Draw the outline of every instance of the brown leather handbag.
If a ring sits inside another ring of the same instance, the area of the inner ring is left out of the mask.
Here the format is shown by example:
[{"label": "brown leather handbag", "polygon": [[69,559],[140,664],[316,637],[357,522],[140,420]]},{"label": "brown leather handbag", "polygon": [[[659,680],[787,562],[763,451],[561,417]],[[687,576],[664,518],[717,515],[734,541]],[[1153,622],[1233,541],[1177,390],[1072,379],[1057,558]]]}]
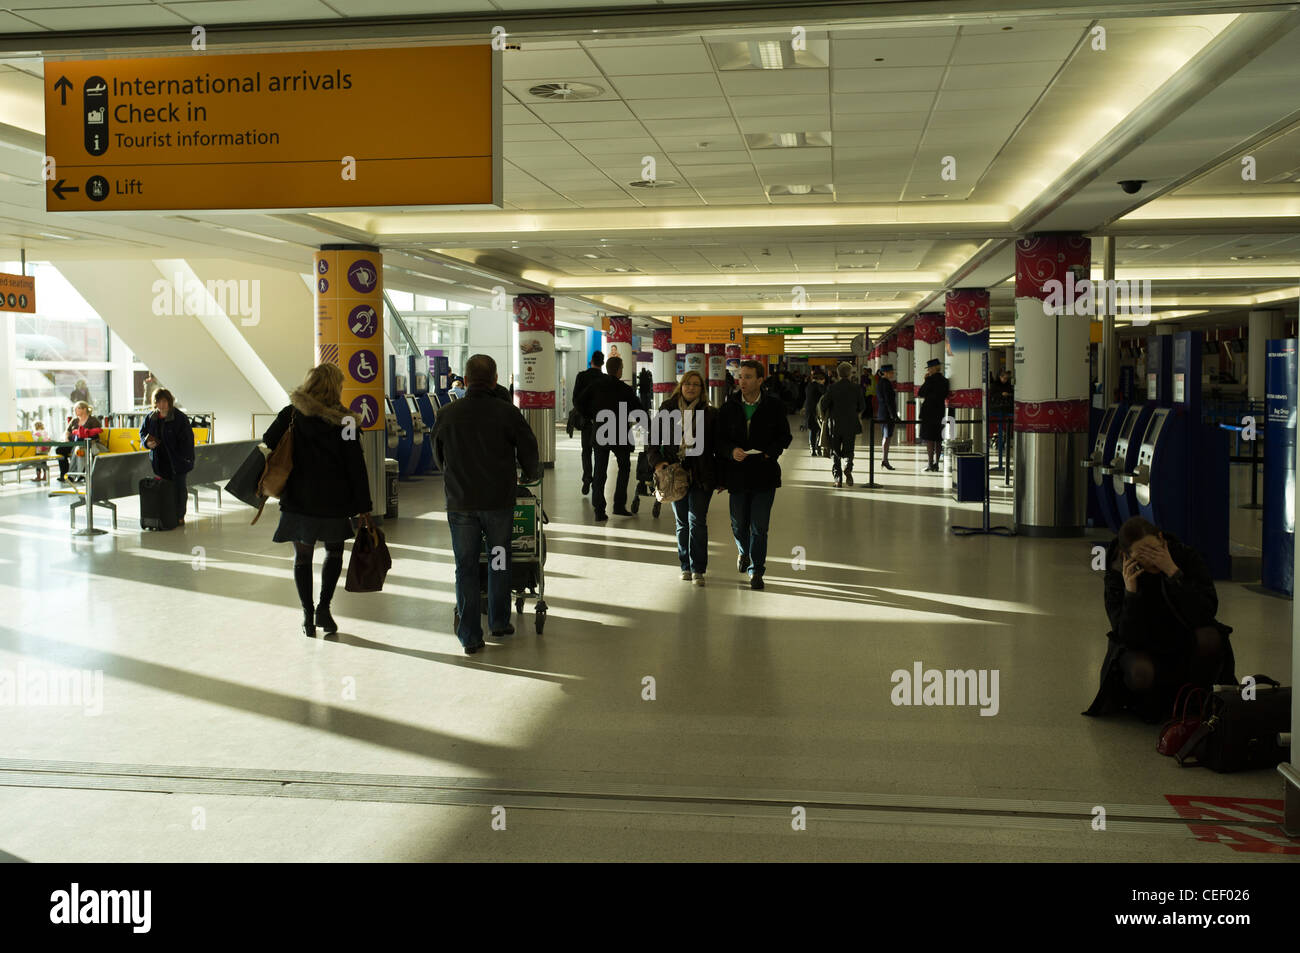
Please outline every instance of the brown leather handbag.
[{"label": "brown leather handbag", "polygon": [[261,502],[252,524],[256,523],[260,517],[267,501],[271,497],[280,497],[286,485],[293,466],[294,431],[293,426],[297,410],[291,410],[291,419],[288,427],[273,451],[268,455],[257,489]]},{"label": "brown leather handbag", "polygon": [[346,573],[345,590],[349,592],[381,592],[384,581],[392,563],[382,530],[377,527],[369,516],[361,517]]}]

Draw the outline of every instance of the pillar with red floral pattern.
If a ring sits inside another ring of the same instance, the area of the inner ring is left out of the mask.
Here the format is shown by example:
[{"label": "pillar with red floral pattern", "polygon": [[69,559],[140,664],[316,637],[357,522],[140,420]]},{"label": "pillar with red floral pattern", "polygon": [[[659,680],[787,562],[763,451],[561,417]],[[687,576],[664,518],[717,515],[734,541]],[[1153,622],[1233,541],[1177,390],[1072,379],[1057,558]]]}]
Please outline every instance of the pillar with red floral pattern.
[{"label": "pillar with red floral pattern", "polygon": [[990,315],[989,303],[990,295],[986,289],[963,288],[949,291],[945,298],[945,330],[947,365],[946,375],[949,380],[950,392],[948,406],[958,408],[980,408],[984,384],[982,373],[982,356],[988,352]]},{"label": "pillar with red floral pattern", "polygon": [[652,369],[653,379],[652,392],[661,399],[674,390],[676,379],[676,350],[672,341],[670,328],[654,329],[652,340],[652,347],[654,358]]},{"label": "pillar with red floral pattern", "polygon": [[633,350],[631,317],[627,316],[610,316],[609,321],[609,330],[607,336],[607,344],[606,363],[610,358],[617,357],[622,361],[621,379],[635,388],[636,356]]},{"label": "pillar with red floral pattern", "polygon": [[[896,371],[895,388],[897,408],[900,418],[906,421],[915,421],[914,343],[915,335],[914,323],[898,328],[896,342],[895,367]],[[897,429],[895,437],[896,443],[912,443],[916,436],[914,426],[905,426]]]},{"label": "pillar with red floral pattern", "polygon": [[1072,272],[1075,283],[1089,277],[1091,241],[1079,233],[1047,233],[1016,241],[1015,395],[1015,431],[1031,433],[1072,433],[1089,431],[1089,319],[1088,315],[1048,314],[1043,300],[1048,296],[1047,282],[1065,284],[1067,272]]}]

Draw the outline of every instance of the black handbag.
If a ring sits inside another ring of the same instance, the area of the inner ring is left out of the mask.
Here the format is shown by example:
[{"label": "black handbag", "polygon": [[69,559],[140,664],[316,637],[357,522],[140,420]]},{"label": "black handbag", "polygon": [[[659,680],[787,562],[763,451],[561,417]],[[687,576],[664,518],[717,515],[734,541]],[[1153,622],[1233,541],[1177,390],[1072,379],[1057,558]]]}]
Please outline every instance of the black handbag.
[{"label": "black handbag", "polygon": [[267,498],[258,493],[258,485],[265,467],[267,452],[262,446],[254,448],[225,486],[225,491],[242,502],[261,511]]},{"label": "black handbag", "polygon": [[353,546],[346,576],[345,591],[358,593],[382,591],[384,581],[392,563],[382,530],[377,527],[368,516],[361,520]]},{"label": "black handbag", "polygon": [[1219,686],[1209,700],[1205,719],[1175,755],[1181,767],[1203,766],[1222,773],[1262,768],[1272,768],[1289,757],[1288,749],[1279,744],[1279,734],[1290,731],[1291,689],[1264,675],[1255,675],[1256,697],[1249,701],[1242,698],[1242,686]]}]

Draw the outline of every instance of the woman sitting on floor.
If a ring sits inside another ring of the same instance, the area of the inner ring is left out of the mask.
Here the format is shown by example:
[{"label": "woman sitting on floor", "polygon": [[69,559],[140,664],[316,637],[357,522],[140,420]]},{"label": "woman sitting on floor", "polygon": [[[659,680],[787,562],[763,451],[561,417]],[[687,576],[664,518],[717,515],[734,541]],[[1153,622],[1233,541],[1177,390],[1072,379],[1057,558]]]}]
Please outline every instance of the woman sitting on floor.
[{"label": "woman sitting on floor", "polygon": [[1231,628],[1215,620],[1218,604],[1214,583],[1200,554],[1139,516],[1126,520],[1108,549],[1104,588],[1105,605],[1112,629],[1108,634],[1108,650],[1101,669],[1101,687],[1086,715],[1099,716],[1126,709],[1153,723],[1168,717],[1180,687],[1189,682],[1208,689],[1215,684],[1235,684],[1235,662],[1228,636]]}]

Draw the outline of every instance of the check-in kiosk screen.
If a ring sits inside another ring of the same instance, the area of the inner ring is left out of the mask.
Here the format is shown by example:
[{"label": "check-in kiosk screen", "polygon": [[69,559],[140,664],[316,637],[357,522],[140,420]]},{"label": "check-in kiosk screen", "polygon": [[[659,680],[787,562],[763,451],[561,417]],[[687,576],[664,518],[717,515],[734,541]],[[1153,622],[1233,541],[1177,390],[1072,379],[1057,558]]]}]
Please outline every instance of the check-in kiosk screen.
[{"label": "check-in kiosk screen", "polygon": [[1131,437],[1138,415],[1137,409],[1128,411],[1119,438],[1121,440],[1127,440]]},{"label": "check-in kiosk screen", "polygon": [[1162,426],[1168,415],[1163,413],[1158,413],[1153,415],[1147,427],[1143,440],[1143,444],[1150,445],[1154,445],[1158,438]]}]

